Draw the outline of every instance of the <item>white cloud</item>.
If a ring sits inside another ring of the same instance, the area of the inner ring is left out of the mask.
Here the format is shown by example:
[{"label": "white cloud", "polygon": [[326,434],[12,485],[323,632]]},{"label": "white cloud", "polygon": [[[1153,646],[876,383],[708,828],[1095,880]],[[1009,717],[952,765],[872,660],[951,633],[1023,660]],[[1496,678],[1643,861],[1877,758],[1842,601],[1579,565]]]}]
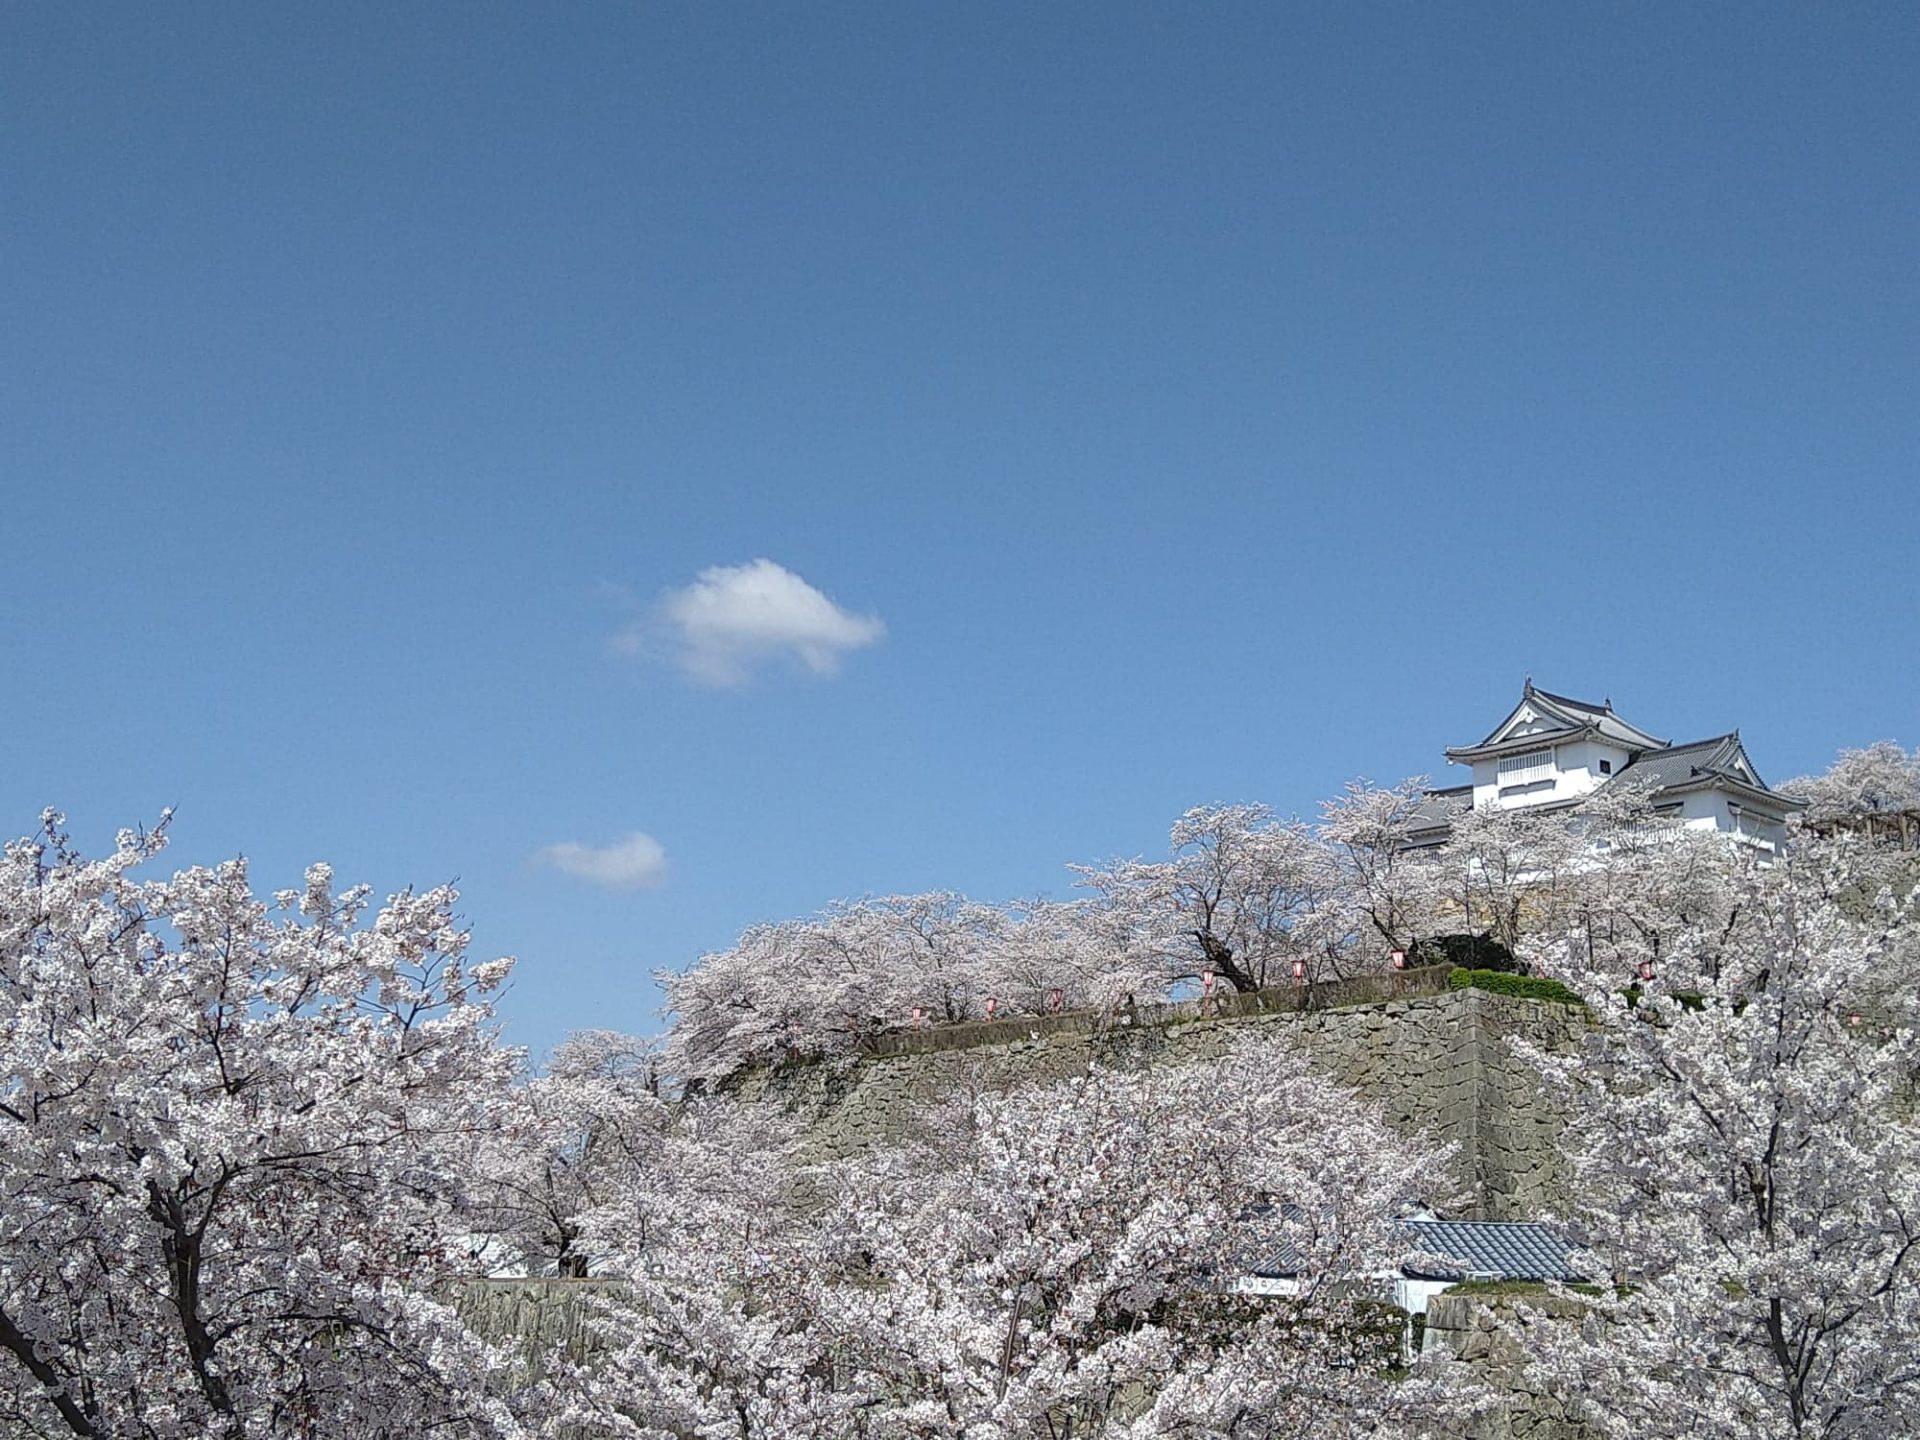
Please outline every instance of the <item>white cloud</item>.
[{"label": "white cloud", "polygon": [[645,833],[635,831],[604,846],[597,847],[571,841],[552,844],[539,851],[536,858],[539,862],[606,888],[616,890],[656,889],[665,883],[667,872],[666,852],[659,842]]},{"label": "white cloud", "polygon": [[878,616],[851,614],[793,572],[763,557],[743,565],[708,567],[688,586],[666,592],[655,625],[635,627],[617,640],[617,647],[630,653],[647,650],[647,632],[663,634],[680,666],[698,683],[719,687],[741,687],[750,681],[756,665],[781,659],[796,660],[817,676],[835,674],[845,653],[871,645],[883,636],[886,628]]}]

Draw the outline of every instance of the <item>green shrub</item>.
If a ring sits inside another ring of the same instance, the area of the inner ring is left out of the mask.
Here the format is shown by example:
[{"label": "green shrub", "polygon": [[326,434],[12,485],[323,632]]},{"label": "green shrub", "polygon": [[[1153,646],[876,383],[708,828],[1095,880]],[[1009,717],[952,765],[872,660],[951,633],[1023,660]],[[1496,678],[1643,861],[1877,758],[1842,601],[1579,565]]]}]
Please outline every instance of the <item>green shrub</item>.
[{"label": "green shrub", "polygon": [[1503,995],[1575,1005],[1585,1005],[1581,997],[1559,981],[1540,977],[1526,976],[1497,971],[1461,967],[1450,972],[1448,983],[1450,990],[1477,989]]},{"label": "green shrub", "polygon": [[[1496,1280],[1469,1280],[1451,1286],[1444,1293],[1450,1296],[1513,1296],[1547,1294],[1550,1288],[1545,1282],[1513,1279]],[[1604,1293],[1600,1286],[1584,1282],[1572,1282],[1564,1287],[1569,1291],[1578,1295],[1598,1296]]]}]

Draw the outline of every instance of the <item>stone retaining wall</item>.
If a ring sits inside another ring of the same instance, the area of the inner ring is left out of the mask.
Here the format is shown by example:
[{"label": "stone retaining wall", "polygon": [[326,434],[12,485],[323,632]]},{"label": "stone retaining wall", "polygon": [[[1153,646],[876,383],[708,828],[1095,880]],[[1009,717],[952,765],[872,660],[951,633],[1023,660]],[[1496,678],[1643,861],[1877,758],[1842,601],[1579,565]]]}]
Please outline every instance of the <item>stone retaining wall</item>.
[{"label": "stone retaining wall", "polygon": [[[1507,1325],[1573,1323],[1581,1312],[1578,1301],[1559,1298],[1543,1291],[1521,1295],[1445,1293],[1429,1301],[1422,1350],[1444,1347],[1501,1397],[1496,1405],[1465,1428],[1459,1440],[1599,1440],[1590,1429],[1570,1417],[1564,1406],[1529,1380],[1527,1359],[1521,1343],[1507,1331]],[[1522,1320],[1522,1305],[1530,1318]]]},{"label": "stone retaining wall", "polygon": [[1272,1008],[1252,996],[1229,997],[1239,1013],[1203,1015],[1191,1004],[1099,1022],[1084,1016],[1045,1017],[923,1032],[850,1062],[793,1064],[740,1077],[733,1088],[740,1096],[778,1102],[808,1118],[810,1144],[822,1157],[844,1154],[900,1136],[918,1103],[965,1088],[1040,1083],[1082,1073],[1093,1063],[1174,1063],[1208,1060],[1243,1039],[1298,1048],[1330,1074],[1382,1105],[1390,1124],[1459,1146],[1458,1179],[1468,1202],[1456,1211],[1465,1218],[1530,1219],[1562,1207],[1567,1172],[1557,1147],[1559,1123],[1530,1070],[1506,1046],[1516,1034],[1556,1047],[1568,1043],[1581,1012],[1566,1005],[1465,990],[1436,992],[1426,976],[1390,977],[1414,993],[1393,999],[1361,998],[1320,1008]]}]

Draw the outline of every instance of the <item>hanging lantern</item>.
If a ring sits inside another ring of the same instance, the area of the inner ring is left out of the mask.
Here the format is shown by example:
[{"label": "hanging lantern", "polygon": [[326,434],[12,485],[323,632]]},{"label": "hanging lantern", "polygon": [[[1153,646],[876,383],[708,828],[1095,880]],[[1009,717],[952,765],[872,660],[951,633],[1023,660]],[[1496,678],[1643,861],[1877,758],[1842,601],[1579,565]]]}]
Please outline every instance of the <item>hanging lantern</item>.
[{"label": "hanging lantern", "polygon": [[916,1004],[912,1011],[912,1025],[915,1030],[922,1028],[924,1020],[924,1007]]},{"label": "hanging lantern", "polygon": [[1202,976],[1203,997],[1211,997],[1215,985],[1216,977],[1212,970],[1206,970]]},{"label": "hanging lantern", "polygon": [[986,1017],[990,1022],[995,1018],[997,1010],[997,998],[991,996],[986,999]]},{"label": "hanging lantern", "polygon": [[1392,967],[1396,970],[1404,970],[1406,966],[1406,952],[1402,949],[1396,948],[1391,951]]},{"label": "hanging lantern", "polygon": [[1297,983],[1303,982],[1306,975],[1306,968],[1304,959],[1296,959],[1293,963],[1293,977]]},{"label": "hanging lantern", "polygon": [[1656,977],[1656,970],[1653,962],[1649,959],[1641,961],[1638,968],[1638,978],[1644,982],[1652,982]]},{"label": "hanging lantern", "polygon": [[1063,993],[1061,989],[1055,988],[1049,991],[1048,1000],[1048,1007],[1050,1011],[1057,1014],[1061,1011],[1063,1000]]}]

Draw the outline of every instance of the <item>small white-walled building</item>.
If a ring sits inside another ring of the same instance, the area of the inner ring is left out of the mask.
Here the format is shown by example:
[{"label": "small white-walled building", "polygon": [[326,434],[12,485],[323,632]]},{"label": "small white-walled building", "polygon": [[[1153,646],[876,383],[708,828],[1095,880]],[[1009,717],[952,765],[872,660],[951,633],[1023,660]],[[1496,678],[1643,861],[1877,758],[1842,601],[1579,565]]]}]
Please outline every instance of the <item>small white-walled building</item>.
[{"label": "small white-walled building", "polygon": [[[1425,1315],[1430,1299],[1468,1281],[1579,1283],[1588,1278],[1571,1264],[1578,1247],[1560,1229],[1542,1222],[1444,1221],[1426,1211],[1398,1222],[1406,1252],[1395,1267],[1369,1277],[1384,1297],[1412,1315]],[[1237,1293],[1291,1299],[1301,1294],[1297,1255],[1285,1250],[1251,1269],[1234,1286]]]},{"label": "small white-walled building", "polygon": [[1594,704],[1536,689],[1528,678],[1519,702],[1482,741],[1445,750],[1448,761],[1470,767],[1472,780],[1467,784],[1431,791],[1416,824],[1414,844],[1438,844],[1447,837],[1451,816],[1466,808],[1566,808],[1605,786],[1635,786],[1650,794],[1656,811],[1668,814],[1691,828],[1717,831],[1771,853],[1784,843],[1786,817],[1804,804],[1769,789],[1747,756],[1738,731],[1678,745],[1635,727],[1614,714],[1609,701]]}]

